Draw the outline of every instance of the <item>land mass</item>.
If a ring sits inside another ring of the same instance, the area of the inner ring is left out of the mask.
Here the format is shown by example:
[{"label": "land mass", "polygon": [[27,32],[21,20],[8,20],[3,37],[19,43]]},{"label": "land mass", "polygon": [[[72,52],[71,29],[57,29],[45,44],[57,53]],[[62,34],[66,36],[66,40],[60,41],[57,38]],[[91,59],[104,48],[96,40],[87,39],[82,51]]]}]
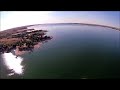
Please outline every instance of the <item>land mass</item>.
[{"label": "land mass", "polygon": [[74,24],[79,25],[84,25],[97,26],[105,27],[115,29],[120,31],[120,28],[115,27],[111,26],[104,25],[96,24],[83,23],[47,23],[43,24],[35,24],[30,26],[43,25],[69,25],[67,24],[76,25]]},{"label": "land mass", "polygon": [[2,36],[0,33],[1,37],[0,35],[0,53],[9,52],[12,50],[17,48],[18,49],[21,51],[26,50],[30,50],[34,48],[34,46],[40,42],[47,41],[45,40],[50,40],[52,37],[46,35],[47,30],[38,30],[30,29],[26,29],[26,27],[21,27],[23,28],[19,27],[21,28],[10,29],[12,30],[9,32],[2,32]]},{"label": "land mass", "polygon": [[1,31],[0,30],[0,35],[3,31],[3,33],[10,31],[8,32],[12,31],[10,32],[16,32],[17,30],[26,29],[27,29],[27,27],[41,25],[61,25],[74,24],[86,25],[97,26],[106,27],[118,30],[120,31],[120,26],[119,28],[111,26],[103,25],[96,24],[82,23],[47,23],[43,24],[39,24],[29,25],[17,27],[9,29],[8,29]]},{"label": "land mass", "polygon": [[37,24],[24,26],[18,27],[13,28],[5,30],[0,32],[0,52],[5,51],[7,51],[13,48],[14,46],[16,49],[16,46],[19,46],[19,48],[23,48],[24,46],[29,47],[34,47],[32,46],[36,44],[34,43],[36,43],[43,40],[49,39],[52,37],[46,36],[45,35],[47,31],[45,30],[40,30],[28,29],[28,27],[40,25],[69,25],[67,24],[71,25],[69,24],[74,25],[79,25],[77,24],[82,25],[84,25],[97,26],[111,28],[117,30],[119,30],[120,32],[120,28],[113,27],[109,26],[101,25],[94,24],[78,23],[48,23],[44,24]]}]

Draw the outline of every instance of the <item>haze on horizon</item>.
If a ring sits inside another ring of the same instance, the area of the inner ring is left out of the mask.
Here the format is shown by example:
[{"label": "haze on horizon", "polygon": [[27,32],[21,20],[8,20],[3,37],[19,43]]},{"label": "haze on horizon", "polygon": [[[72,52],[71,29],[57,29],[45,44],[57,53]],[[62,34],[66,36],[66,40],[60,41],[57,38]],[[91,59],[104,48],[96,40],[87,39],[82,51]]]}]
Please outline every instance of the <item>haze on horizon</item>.
[{"label": "haze on horizon", "polygon": [[84,23],[95,24],[111,26],[115,27],[120,28],[120,11],[1,11],[0,14],[0,18],[1,22],[0,31],[7,29],[8,29],[21,26],[36,24],[51,23]]}]

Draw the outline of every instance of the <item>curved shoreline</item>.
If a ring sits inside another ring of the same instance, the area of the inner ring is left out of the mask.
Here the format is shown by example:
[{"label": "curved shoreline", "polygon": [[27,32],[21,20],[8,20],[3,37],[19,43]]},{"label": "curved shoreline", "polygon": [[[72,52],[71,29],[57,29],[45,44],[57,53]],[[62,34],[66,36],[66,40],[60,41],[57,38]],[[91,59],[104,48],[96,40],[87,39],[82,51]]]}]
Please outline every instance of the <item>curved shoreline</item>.
[{"label": "curved shoreline", "polygon": [[105,27],[118,30],[120,31],[120,28],[115,27],[111,26],[102,25],[98,24],[94,24],[84,23],[43,23],[45,24],[40,24],[28,25],[31,26],[44,25],[63,25],[67,24],[65,25],[70,24],[78,24],[82,25],[95,26]]},{"label": "curved shoreline", "polygon": [[118,30],[120,31],[120,28],[115,27],[111,26],[101,25],[97,24],[93,24],[83,23],[46,23],[42,24],[36,24],[23,26],[16,27],[4,30],[0,31],[0,34],[2,32],[6,32],[10,30],[16,30],[20,29],[18,30],[23,29],[27,29],[27,27],[35,26],[40,25],[59,25],[72,24],[78,24],[82,25],[95,26],[105,27],[113,29]]}]

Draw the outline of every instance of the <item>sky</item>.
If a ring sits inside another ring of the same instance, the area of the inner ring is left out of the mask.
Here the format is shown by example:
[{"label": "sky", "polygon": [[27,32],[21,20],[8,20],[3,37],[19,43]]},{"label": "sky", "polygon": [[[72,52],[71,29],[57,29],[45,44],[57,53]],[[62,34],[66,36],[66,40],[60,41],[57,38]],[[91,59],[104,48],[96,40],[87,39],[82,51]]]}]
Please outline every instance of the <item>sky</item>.
[{"label": "sky", "polygon": [[21,26],[28,25],[36,24],[51,23],[82,23],[97,24],[111,26],[115,27],[120,28],[120,11],[1,11],[0,14],[0,31],[7,29],[8,29]]}]

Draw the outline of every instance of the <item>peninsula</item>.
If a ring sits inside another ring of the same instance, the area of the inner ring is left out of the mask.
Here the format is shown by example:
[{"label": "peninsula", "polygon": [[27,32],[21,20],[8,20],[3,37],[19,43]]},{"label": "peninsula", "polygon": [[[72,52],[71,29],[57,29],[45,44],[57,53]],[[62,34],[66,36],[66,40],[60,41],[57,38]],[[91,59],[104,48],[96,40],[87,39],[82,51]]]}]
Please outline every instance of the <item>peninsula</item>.
[{"label": "peninsula", "polygon": [[52,37],[46,35],[47,30],[41,30],[27,29],[27,25],[26,27],[21,27],[8,30],[0,32],[0,53],[9,52],[13,49],[17,48],[16,47],[20,50],[22,51],[23,50],[28,50],[35,47],[33,46],[39,43],[37,42],[40,42],[51,39]]}]

